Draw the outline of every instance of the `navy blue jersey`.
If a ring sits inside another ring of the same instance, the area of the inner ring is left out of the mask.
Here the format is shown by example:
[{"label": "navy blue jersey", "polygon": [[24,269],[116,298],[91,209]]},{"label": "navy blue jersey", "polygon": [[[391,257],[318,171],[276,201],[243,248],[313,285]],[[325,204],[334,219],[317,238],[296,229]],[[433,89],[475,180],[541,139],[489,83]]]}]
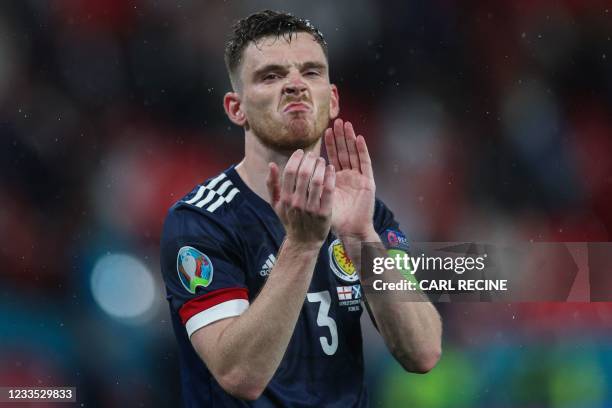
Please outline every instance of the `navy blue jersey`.
[{"label": "navy blue jersey", "polygon": [[[271,206],[246,186],[233,167],[198,186],[170,209],[165,222],[161,243],[161,268],[166,286],[174,330],[178,342],[184,405],[191,407],[221,407],[316,406],[337,407],[368,406],[364,374],[360,317],[362,313],[362,296],[360,283],[355,267],[347,256],[340,241],[330,234],[320,250],[313,277],[293,334],[282,362],[261,397],[255,401],[247,402],[234,398],[222,389],[191,345],[189,338],[196,330],[224,318],[239,316],[257,296],[273,267],[284,236],[284,228]],[[373,224],[387,246],[404,247],[405,238],[389,210],[377,199]]]}]

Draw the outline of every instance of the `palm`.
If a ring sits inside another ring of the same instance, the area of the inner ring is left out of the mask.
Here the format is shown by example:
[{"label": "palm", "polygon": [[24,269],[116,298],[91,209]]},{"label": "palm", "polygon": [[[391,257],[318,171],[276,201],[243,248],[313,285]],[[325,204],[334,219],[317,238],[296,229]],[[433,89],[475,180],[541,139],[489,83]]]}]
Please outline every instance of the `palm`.
[{"label": "palm", "polygon": [[336,176],[336,185],[333,202],[332,221],[332,228],[336,235],[346,234],[357,235],[364,232],[367,226],[365,221],[371,221],[373,217],[375,190],[373,180],[369,179],[357,170],[352,169],[339,171]]},{"label": "palm", "polygon": [[356,137],[350,123],[343,124],[338,118],[334,125],[334,130],[328,129],[325,135],[325,142],[329,158],[337,169],[336,176],[336,184],[333,201],[332,222],[332,229],[337,236],[346,235],[359,235],[364,234],[371,228],[374,208],[375,185],[372,173],[371,164],[365,141],[362,136]]}]

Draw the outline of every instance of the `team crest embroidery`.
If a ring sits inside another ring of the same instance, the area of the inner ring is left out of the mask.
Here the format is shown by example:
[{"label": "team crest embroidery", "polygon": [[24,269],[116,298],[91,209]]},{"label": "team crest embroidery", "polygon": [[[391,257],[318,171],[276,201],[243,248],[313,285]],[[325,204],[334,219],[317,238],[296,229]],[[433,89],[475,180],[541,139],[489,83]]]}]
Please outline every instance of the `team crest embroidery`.
[{"label": "team crest embroidery", "polygon": [[355,266],[346,253],[346,252],[339,238],[333,241],[329,247],[329,251],[330,267],[337,277],[346,282],[356,282],[359,278]]},{"label": "team crest embroidery", "polygon": [[177,270],[179,278],[182,284],[187,291],[194,295],[198,286],[206,287],[209,286],[213,278],[213,266],[211,261],[205,254],[190,246],[185,246],[179,249],[177,257]]}]

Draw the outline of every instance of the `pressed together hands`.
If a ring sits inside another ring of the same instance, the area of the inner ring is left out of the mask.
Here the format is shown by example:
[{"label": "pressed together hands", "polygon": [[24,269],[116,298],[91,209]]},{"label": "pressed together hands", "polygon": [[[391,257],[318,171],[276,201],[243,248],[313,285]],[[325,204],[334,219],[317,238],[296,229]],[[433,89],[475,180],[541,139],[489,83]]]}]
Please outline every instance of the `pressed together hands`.
[{"label": "pressed together hands", "polygon": [[[274,269],[259,294],[241,316],[220,320],[193,334],[190,340],[221,386],[229,393],[242,399],[255,400],[262,394],[281,362],[294,331],[295,325],[304,304],[320,249],[331,229],[342,242],[347,254],[356,266],[360,265],[361,249],[360,242],[380,242],[374,248],[376,256],[384,256],[386,252],[373,226],[375,187],[370,158],[364,138],[356,135],[351,124],[338,119],[325,133],[325,143],[331,165],[326,165],[325,160],[314,153],[305,153],[301,149],[293,152],[282,173],[276,163],[270,163],[267,183],[272,205],[284,226],[286,237],[277,257]],[[371,315],[390,350],[403,367],[412,372],[428,372],[440,357],[441,323],[436,311],[429,302],[394,302],[392,297],[373,297],[367,301],[371,308]],[[396,280],[401,276],[387,273],[385,279]]]},{"label": "pressed together hands", "polygon": [[326,129],[324,137],[330,164],[326,165],[325,159],[312,152],[306,153],[300,149],[294,152],[288,161],[282,173],[276,163],[270,163],[267,184],[272,206],[285,227],[287,238],[304,245],[311,245],[318,248],[326,238],[331,228],[337,236],[364,240],[373,233],[373,219],[375,188],[371,162],[365,140],[362,135],[356,136],[351,123],[336,119],[332,128]]},{"label": "pressed together hands", "polygon": [[[315,264],[309,264],[308,268],[296,268],[294,259],[300,259],[294,253],[311,254],[319,251],[330,230],[341,240],[347,255],[358,270],[361,264],[361,242],[373,243],[369,248],[371,257],[386,257],[386,250],[373,226],[373,216],[375,200],[375,185],[369,153],[363,135],[356,136],[351,123],[337,119],[331,128],[327,129],[324,136],[330,164],[326,166],[325,160],[312,153],[305,154],[302,150],[294,151],[281,176],[277,164],[271,163],[268,184],[272,205],[284,225],[286,232],[286,241],[298,246],[289,245],[293,257],[277,257],[281,272],[275,275],[281,279],[287,270],[312,271]],[[395,296],[368,296],[367,301],[371,317],[394,357],[409,372],[426,373],[436,365],[441,355],[442,324],[439,314],[425,296],[419,292],[407,293],[401,299],[409,301],[397,301]],[[385,273],[384,281],[396,283],[404,279],[399,271]],[[292,311],[297,314],[303,305],[297,300]],[[307,290],[309,279],[300,289]],[[296,279],[294,275],[291,282],[292,288]],[[317,258],[310,255],[311,263]]]}]

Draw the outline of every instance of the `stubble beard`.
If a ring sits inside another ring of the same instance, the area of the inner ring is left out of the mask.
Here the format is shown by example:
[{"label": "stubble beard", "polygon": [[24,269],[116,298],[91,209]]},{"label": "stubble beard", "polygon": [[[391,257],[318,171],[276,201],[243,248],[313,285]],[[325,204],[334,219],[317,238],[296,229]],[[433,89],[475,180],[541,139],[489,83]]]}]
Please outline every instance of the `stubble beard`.
[{"label": "stubble beard", "polygon": [[249,121],[252,132],[263,145],[275,151],[282,153],[291,153],[298,149],[308,150],[320,140],[329,120],[328,113],[322,110],[317,113],[314,121],[310,121],[305,117],[293,117],[288,122],[280,123],[269,116],[267,116],[258,121]]}]

